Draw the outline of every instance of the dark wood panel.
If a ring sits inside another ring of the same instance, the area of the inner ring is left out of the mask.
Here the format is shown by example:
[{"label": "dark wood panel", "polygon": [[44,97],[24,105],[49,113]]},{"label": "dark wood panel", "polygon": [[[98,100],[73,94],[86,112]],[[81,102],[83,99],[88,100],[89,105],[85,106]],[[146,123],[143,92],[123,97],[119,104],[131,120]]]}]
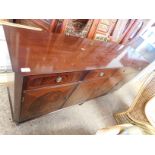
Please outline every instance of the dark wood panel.
[{"label": "dark wood panel", "polygon": [[67,85],[69,86],[55,87],[50,87],[39,89],[27,91],[24,91],[23,98],[24,96],[24,99],[22,103],[21,111],[20,122],[37,117],[50,112],[55,111],[61,108],[61,107],[76,86],[77,85]]},{"label": "dark wood panel", "polygon": [[92,70],[88,71],[88,72],[84,79],[83,80],[85,81],[97,79],[95,80],[100,79],[102,78],[103,79],[111,77],[114,72],[120,69],[118,68],[115,68],[111,69],[100,69]]},{"label": "dark wood panel", "polygon": [[25,77],[25,85],[24,89],[34,89],[43,87],[48,86],[54,86],[66,84],[77,82],[83,82],[96,79],[97,80],[98,80],[104,76],[104,78],[106,77],[110,77],[114,71],[119,70],[117,69],[97,69],[99,70],[82,71],[72,72],[56,73],[49,75],[41,75],[35,76],[37,75],[31,76],[29,76]]},{"label": "dark wood panel", "polygon": [[112,70],[111,73],[110,77],[108,73],[107,77],[104,78],[106,79],[100,82],[96,81],[96,84],[95,84],[89,99],[94,99],[92,98],[98,97],[104,95],[117,85],[118,83],[124,79],[125,73],[125,69],[115,69],[117,70]]},{"label": "dark wood panel", "polygon": [[[97,89],[98,91],[99,87],[105,90],[106,89],[110,89],[105,87],[104,86],[104,81],[105,83],[106,79],[101,79],[99,80],[94,80],[79,84],[79,86],[77,88],[69,98],[63,106],[64,107],[72,106],[73,105],[83,103],[88,100],[94,97],[92,97],[93,92],[94,93]],[[104,93],[102,90],[102,95],[104,95]],[[100,95],[98,95],[96,96],[97,95],[93,95],[94,96],[96,97]]]},{"label": "dark wood panel", "polygon": [[49,75],[45,75],[31,76],[26,77],[25,80],[26,80],[25,89],[32,89],[48,86],[55,86],[60,85],[67,84],[75,82],[81,81],[87,72],[83,71],[81,71],[77,72],[57,73]]},{"label": "dark wood panel", "polygon": [[[6,38],[9,49],[9,53],[10,53],[13,71],[23,76],[43,74],[48,74],[64,72],[69,72],[85,70],[102,69],[109,67],[109,65],[114,59],[118,61],[113,67],[123,67],[128,66],[129,62],[134,61],[136,56],[136,50],[129,45],[124,46],[114,43],[109,42],[107,43],[99,41],[92,40],[84,38],[79,38],[70,36],[66,36],[62,34],[58,34],[29,30],[21,28],[10,27],[8,26],[3,26],[5,31]],[[143,55],[140,53],[141,56],[136,59],[138,61],[142,64],[150,62],[144,58],[143,60]],[[123,64],[118,58],[122,55],[122,53],[127,53],[130,57],[123,56],[122,59],[124,59]],[[29,71],[24,72],[21,68],[29,68]],[[131,53],[131,49],[135,52]],[[124,62],[128,62],[127,64]]]},{"label": "dark wood panel", "polygon": [[[4,26],[4,28],[11,58],[12,63],[13,71],[18,73],[24,76],[30,75],[47,74],[63,72],[70,72],[75,71],[88,70],[104,68],[108,65],[111,60],[117,57],[119,53],[121,53],[120,49],[120,45],[115,43],[106,43],[97,41],[93,41],[85,38],[85,39],[70,36],[66,36],[62,34],[57,34],[27,30],[26,29],[9,27],[10,26]],[[29,68],[29,72],[22,72],[21,69],[24,68]]]},{"label": "dark wood panel", "polygon": [[[103,95],[109,91],[113,87],[123,79],[122,72],[121,73],[120,69],[106,69],[108,70],[103,70],[101,71],[105,74],[102,77],[98,78],[94,78],[89,81],[90,80],[86,80],[86,79],[91,77],[92,76],[96,75],[96,72],[98,75],[98,71],[96,71],[88,73],[88,77],[87,75],[85,78],[86,82],[82,83],[80,83],[72,94],[68,99],[63,106],[63,107],[67,107],[72,105],[82,103],[89,99],[97,97]],[[101,73],[100,71],[99,73]]]},{"label": "dark wood panel", "polygon": [[92,90],[93,92],[94,87],[96,87],[96,83],[100,82],[99,83],[101,82],[99,81],[103,82],[103,80],[94,81],[93,79],[93,81],[89,81],[84,83],[79,84],[75,90],[72,94],[64,104],[63,107],[73,106],[71,105],[73,105],[82,103],[89,99],[91,96]]},{"label": "dark wood panel", "polygon": [[14,97],[13,101],[14,99],[13,104],[14,109],[12,110],[14,110],[13,119],[18,122],[19,122],[20,115],[21,109],[22,94],[23,90],[23,77],[20,75],[16,73],[15,72],[15,77],[14,92]]}]

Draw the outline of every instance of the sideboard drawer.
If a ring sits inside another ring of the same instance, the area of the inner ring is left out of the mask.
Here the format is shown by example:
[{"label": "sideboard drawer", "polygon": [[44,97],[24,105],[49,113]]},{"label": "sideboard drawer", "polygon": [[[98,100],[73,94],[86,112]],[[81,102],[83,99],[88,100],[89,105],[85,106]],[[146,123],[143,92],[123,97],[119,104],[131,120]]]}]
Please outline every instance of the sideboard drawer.
[{"label": "sideboard drawer", "polygon": [[82,71],[70,72],[58,73],[54,73],[50,75],[34,75],[26,77],[25,84],[25,90],[38,88],[42,87],[51,86],[57,86],[59,85],[72,83],[80,81],[86,81],[98,79],[105,79],[111,77],[115,72],[119,70],[120,69],[96,69],[98,70]]},{"label": "sideboard drawer", "polygon": [[93,80],[98,79],[106,79],[112,77],[110,76],[114,76],[112,75],[116,73],[114,72],[118,72],[116,71],[121,70],[117,68],[115,69],[102,69],[92,70],[88,72],[84,79],[86,81],[91,80],[95,79]]},{"label": "sideboard drawer", "polygon": [[77,71],[75,72],[68,72],[60,73],[56,73],[49,75],[40,75],[36,76],[34,75],[33,77],[33,75],[26,78],[26,85],[25,89],[30,89],[42,87],[47,86],[53,86],[65,84],[76,82],[82,80],[86,73],[87,72],[81,71]]}]

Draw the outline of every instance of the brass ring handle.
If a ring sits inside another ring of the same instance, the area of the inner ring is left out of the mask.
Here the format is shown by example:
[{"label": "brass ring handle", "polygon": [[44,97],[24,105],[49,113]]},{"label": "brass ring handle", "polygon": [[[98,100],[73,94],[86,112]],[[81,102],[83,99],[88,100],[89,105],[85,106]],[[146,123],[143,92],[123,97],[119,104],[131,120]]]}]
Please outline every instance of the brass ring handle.
[{"label": "brass ring handle", "polygon": [[99,76],[102,77],[104,76],[104,72],[100,72]]},{"label": "brass ring handle", "polygon": [[85,48],[81,48],[81,51],[85,51],[86,49]]},{"label": "brass ring handle", "polygon": [[62,76],[61,78],[60,76],[56,78],[56,82],[58,83],[62,81]]}]

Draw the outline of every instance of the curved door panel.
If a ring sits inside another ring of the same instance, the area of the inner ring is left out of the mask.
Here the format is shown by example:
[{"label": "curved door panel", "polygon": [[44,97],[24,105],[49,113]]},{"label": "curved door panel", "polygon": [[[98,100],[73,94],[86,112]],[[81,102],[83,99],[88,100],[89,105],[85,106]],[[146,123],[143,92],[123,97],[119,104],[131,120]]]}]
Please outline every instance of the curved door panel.
[{"label": "curved door panel", "polygon": [[109,69],[105,70],[102,70],[104,74],[103,73],[103,77],[100,77],[96,78],[96,75],[101,72],[93,72],[95,71],[88,73],[88,77],[87,75],[84,80],[89,79],[89,78],[94,76],[94,79],[80,84],[78,86],[72,94],[65,103],[64,106],[65,107],[67,107],[73,105],[82,103],[90,99],[92,99],[96,97],[98,97],[105,94],[111,90],[114,87],[124,78],[123,74],[124,70],[120,69]]},{"label": "curved door panel", "polygon": [[27,91],[24,92],[24,101],[22,102],[21,111],[21,117],[20,121],[24,121],[35,117],[40,116],[47,113],[55,111],[61,108],[61,107],[66,100],[74,89],[74,87],[77,85],[67,85],[69,86],[51,87],[53,88],[45,87],[47,88],[38,89]]}]

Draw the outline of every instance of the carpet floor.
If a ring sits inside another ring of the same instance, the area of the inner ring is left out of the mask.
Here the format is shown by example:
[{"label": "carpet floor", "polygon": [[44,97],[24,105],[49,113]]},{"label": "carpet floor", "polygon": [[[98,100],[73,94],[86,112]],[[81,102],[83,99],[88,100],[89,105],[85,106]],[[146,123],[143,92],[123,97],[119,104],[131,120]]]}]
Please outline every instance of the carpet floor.
[{"label": "carpet floor", "polygon": [[85,103],[81,105],[77,105],[54,112],[43,116],[33,120],[22,123],[18,125],[14,122],[12,120],[9,101],[6,86],[0,86],[0,134],[20,134],[25,135],[29,134],[30,135],[35,134],[40,135],[55,134],[57,135],[62,134],[60,135],[67,134],[71,135],[73,134],[84,135],[95,134],[97,130],[97,129],[113,125],[116,123],[112,115],[111,108],[110,110],[110,105],[106,104],[104,104],[100,98],[86,102]]}]

